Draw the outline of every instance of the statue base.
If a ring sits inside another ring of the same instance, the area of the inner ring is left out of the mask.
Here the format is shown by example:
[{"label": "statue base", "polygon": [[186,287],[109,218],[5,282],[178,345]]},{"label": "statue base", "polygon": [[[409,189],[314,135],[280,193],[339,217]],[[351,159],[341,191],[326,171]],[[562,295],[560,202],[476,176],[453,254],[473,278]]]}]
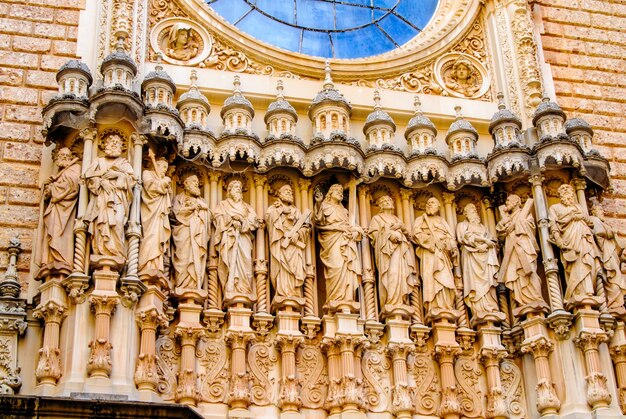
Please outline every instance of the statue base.
[{"label": "statue base", "polygon": [[126,262],[126,258],[122,256],[98,255],[90,255],[90,266],[94,269],[106,269],[117,272],[121,271],[124,266]]},{"label": "statue base", "polygon": [[461,314],[458,310],[443,309],[437,308],[432,308],[428,313],[426,317],[426,321],[429,322],[436,323],[441,320],[445,320],[451,323],[455,323]]},{"label": "statue base", "polygon": [[396,318],[392,319],[387,319],[386,323],[388,340],[389,342],[398,343],[409,343],[413,342],[409,338],[409,332],[410,322],[401,318]]},{"label": "statue base", "polygon": [[169,289],[169,283],[167,278],[161,270],[153,269],[148,269],[150,270],[145,270],[139,273],[138,278],[147,285],[157,285],[161,287],[161,289]]},{"label": "statue base", "polygon": [[276,316],[278,325],[278,333],[281,334],[297,335],[301,335],[299,328],[299,322],[300,316],[299,312],[292,311],[288,306],[287,309],[279,311]]},{"label": "statue base", "polygon": [[72,271],[72,267],[66,264],[56,261],[55,262],[47,264],[42,265],[35,275],[34,278],[35,280],[44,281],[49,277],[54,276],[59,276],[64,277],[70,275]]},{"label": "statue base", "polygon": [[200,289],[196,289],[176,288],[173,294],[181,300],[186,300],[195,302],[199,304],[202,304],[204,300],[207,296],[207,291]]},{"label": "statue base", "polygon": [[272,310],[277,311],[288,308],[292,309],[299,312],[304,305],[305,299],[302,297],[289,296],[285,297],[276,295],[272,303]]},{"label": "statue base", "polygon": [[486,324],[501,323],[506,319],[505,313],[499,311],[497,312],[480,312],[475,314],[472,318],[470,323],[472,327],[475,327]]},{"label": "statue base", "polygon": [[391,319],[399,317],[404,320],[409,320],[414,312],[414,308],[405,304],[401,304],[396,306],[392,305],[385,305],[382,310],[381,317],[384,319]]},{"label": "statue base", "polygon": [[360,336],[364,334],[363,325],[359,321],[359,315],[350,313],[340,312],[336,312],[333,316],[327,315],[323,317],[324,329],[324,338],[334,338],[336,334],[349,335],[358,335]]},{"label": "statue base", "polygon": [[239,306],[232,306],[228,308],[227,317],[228,315],[228,331],[245,332],[253,332],[250,323],[252,313],[251,309]]},{"label": "statue base", "polygon": [[341,301],[333,300],[327,302],[323,307],[326,312],[330,315],[334,314],[338,312],[347,313],[359,313],[360,304],[354,301]]},{"label": "statue base", "polygon": [[566,302],[565,306],[566,310],[572,311],[577,308],[583,308],[586,306],[595,309],[599,307],[602,301],[600,297],[595,296],[591,295],[586,295],[584,296],[574,296]]},{"label": "statue base", "polygon": [[523,306],[517,307],[513,309],[513,315],[517,318],[521,318],[529,314],[536,313],[541,313],[545,314],[549,313],[549,306],[545,302],[541,301],[536,301],[527,304]]},{"label": "statue base", "polygon": [[226,293],[223,300],[223,307],[228,310],[232,306],[239,306],[241,305],[246,307],[251,308],[256,301],[256,296],[249,294],[248,295],[242,294],[230,293]]}]

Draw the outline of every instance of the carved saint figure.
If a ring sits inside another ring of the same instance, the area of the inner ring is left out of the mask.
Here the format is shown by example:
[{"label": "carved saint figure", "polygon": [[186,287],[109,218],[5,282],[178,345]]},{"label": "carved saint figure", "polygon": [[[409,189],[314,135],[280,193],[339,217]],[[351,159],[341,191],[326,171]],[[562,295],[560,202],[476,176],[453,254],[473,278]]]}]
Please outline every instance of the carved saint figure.
[{"label": "carved saint figure", "polygon": [[69,273],[72,269],[73,263],[74,241],[73,229],[75,220],[81,168],[77,158],[73,156],[69,148],[63,147],[56,152],[55,162],[59,169],[57,174],[48,178],[43,187],[43,200],[48,203],[43,214],[43,232],[40,257],[40,272],[44,273],[53,270],[60,273]]},{"label": "carved saint figure", "polygon": [[164,275],[164,260],[169,251],[169,247],[171,235],[171,229],[169,217],[172,204],[171,178],[166,175],[168,168],[168,161],[164,158],[154,159],[154,153],[150,148],[149,155],[151,162],[151,168],[144,169],[142,173],[143,188],[141,194],[141,207],[142,239],[140,244],[139,257],[139,268],[140,276],[147,275],[154,278]]},{"label": "carved saint figure", "polygon": [[626,292],[626,279],[622,273],[620,265],[620,256],[621,250],[612,227],[603,221],[604,217],[604,213],[602,208],[598,203],[592,207],[592,215],[590,218],[593,224],[593,230],[596,241],[599,248],[599,257],[604,269],[607,304],[609,310],[619,315],[624,314],[624,296]]},{"label": "carved saint figure", "polygon": [[198,53],[198,46],[193,38],[192,29],[191,27],[181,22],[177,22],[170,28],[167,46],[167,55],[177,60],[186,61],[195,57]]},{"label": "carved saint figure", "polygon": [[358,283],[358,277],[361,273],[360,259],[358,255],[357,242],[362,240],[363,232],[361,228],[351,223],[347,209],[342,205],[343,193],[343,185],[334,183],[329,189],[325,197],[318,190],[315,195],[316,206],[314,220],[318,233],[318,238],[321,248],[319,256],[324,267],[324,273],[326,288],[326,306],[332,309],[336,308],[343,303],[350,303],[354,301],[355,295],[355,288]]},{"label": "carved saint figure", "polygon": [[305,249],[309,233],[308,219],[311,212],[303,215],[293,204],[294,199],[292,185],[286,184],[278,190],[277,199],[273,205],[268,208],[266,218],[269,240],[271,262],[270,267],[270,277],[273,286],[276,291],[276,301],[283,300],[287,298],[301,297],[301,290],[305,277]]},{"label": "carved saint figure", "polygon": [[594,283],[597,275],[596,250],[592,229],[593,224],[582,208],[576,201],[575,192],[571,185],[563,184],[558,189],[560,203],[551,206],[549,211],[551,240],[561,249],[561,259],[565,272],[567,286],[565,293],[565,301],[571,305],[582,302],[586,299],[594,301]]},{"label": "carved saint figure", "polygon": [[455,307],[455,283],[453,271],[453,262],[458,256],[457,244],[452,230],[446,221],[439,215],[440,203],[436,198],[432,197],[426,202],[425,214],[415,219],[412,235],[414,241],[417,245],[416,254],[420,262],[420,273],[423,283],[423,296],[426,309],[433,315],[443,311],[453,311]]},{"label": "carved saint figure", "polygon": [[497,224],[496,229],[499,238],[505,240],[502,262],[497,278],[498,283],[504,283],[509,290],[519,309],[523,312],[524,308],[531,307],[541,308],[546,306],[541,290],[541,280],[536,272],[539,247],[535,237],[536,228],[531,212],[533,201],[530,197],[522,208],[520,196],[512,194],[507,197],[506,203],[500,207],[501,221]]},{"label": "carved saint figure", "polygon": [[239,180],[232,180],[227,187],[227,198],[219,203],[214,211],[215,235],[215,243],[218,254],[218,275],[223,291],[225,300],[241,297],[245,297],[250,300],[255,300],[252,290],[253,270],[253,233],[261,224],[253,207],[243,201],[242,184]]},{"label": "carved saint figure", "polygon": [[470,203],[466,205],[463,211],[466,219],[458,224],[456,230],[458,242],[461,248],[461,261],[464,289],[464,300],[471,310],[474,318],[482,318],[485,314],[499,312],[495,289],[495,279],[499,266],[497,255],[496,240],[481,222],[475,205]]},{"label": "carved saint figure", "polygon": [[210,213],[207,205],[202,198],[198,177],[194,174],[189,174],[183,180],[183,191],[176,195],[172,207],[171,219],[172,223],[172,236],[174,247],[172,262],[177,292],[187,290],[197,290],[202,288],[206,269],[206,263],[210,229]]},{"label": "carved saint figure", "polygon": [[465,96],[470,97],[476,94],[480,89],[480,84],[477,78],[477,71],[474,66],[468,59],[460,58],[453,64],[452,69],[448,71],[444,78],[445,85],[450,89],[464,95]]},{"label": "carved saint figure", "polygon": [[126,158],[121,156],[124,144],[123,138],[118,133],[110,133],[102,139],[102,146],[105,155],[97,159],[85,173],[88,188],[92,194],[86,213],[86,219],[89,223],[89,232],[92,236],[93,255],[119,258],[125,258],[124,228],[127,221],[134,186],[137,180],[132,167]]},{"label": "carved saint figure", "polygon": [[415,261],[412,247],[407,237],[408,233],[403,223],[394,213],[394,201],[389,195],[383,195],[376,202],[381,211],[371,219],[368,230],[368,235],[372,243],[379,276],[379,294],[381,306],[384,312],[392,312],[394,308],[409,304],[408,297],[416,283],[415,278]]}]

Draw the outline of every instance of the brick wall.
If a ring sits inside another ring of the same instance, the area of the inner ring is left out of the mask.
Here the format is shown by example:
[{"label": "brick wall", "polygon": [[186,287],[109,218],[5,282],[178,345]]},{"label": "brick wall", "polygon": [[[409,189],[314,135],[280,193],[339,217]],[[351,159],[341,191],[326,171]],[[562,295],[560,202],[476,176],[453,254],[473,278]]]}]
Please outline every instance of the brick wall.
[{"label": "brick wall", "polygon": [[619,231],[622,238],[626,237],[626,0],[540,0],[535,9],[543,21],[543,32],[541,37],[545,59],[550,64],[556,90],[557,100],[569,117],[577,116],[586,119],[592,126],[595,132],[594,141],[598,150],[611,161],[613,193],[604,200],[605,211],[610,223]]},{"label": "brick wall", "polygon": [[19,259],[20,278],[25,285],[30,262],[30,254],[32,247],[32,234],[38,223],[40,195],[38,188],[39,169],[42,152],[41,111],[43,107],[55,93],[57,88],[55,74],[59,67],[70,58],[75,57],[78,21],[80,9],[84,8],[85,0],[0,0],[0,266],[7,266],[7,247],[10,237],[19,235],[24,251]]}]

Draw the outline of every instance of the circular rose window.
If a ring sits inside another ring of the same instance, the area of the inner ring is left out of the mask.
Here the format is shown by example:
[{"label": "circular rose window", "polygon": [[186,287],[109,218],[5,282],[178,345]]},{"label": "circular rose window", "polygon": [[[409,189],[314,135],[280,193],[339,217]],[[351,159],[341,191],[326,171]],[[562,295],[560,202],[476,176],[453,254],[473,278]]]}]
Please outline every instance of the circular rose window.
[{"label": "circular rose window", "polygon": [[262,41],[283,49],[312,56],[341,59],[364,58],[385,53],[403,45],[415,37],[428,23],[435,12],[438,0],[206,0],[207,4],[217,13],[240,30]]}]

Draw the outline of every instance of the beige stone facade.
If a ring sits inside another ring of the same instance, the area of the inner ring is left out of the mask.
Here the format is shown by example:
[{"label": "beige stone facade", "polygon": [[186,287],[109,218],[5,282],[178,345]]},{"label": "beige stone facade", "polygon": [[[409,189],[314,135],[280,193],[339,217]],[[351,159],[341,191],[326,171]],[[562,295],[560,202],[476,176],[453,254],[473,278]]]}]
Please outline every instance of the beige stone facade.
[{"label": "beige stone facade", "polygon": [[206,418],[458,418],[621,417],[626,410],[626,252],[626,161],[624,60],[626,15],[622,1],[441,0],[429,25],[406,46],[373,58],[332,61],[291,53],[261,42],[227,24],[201,0],[58,0],[0,1],[0,265],[7,269],[0,283],[0,393],[29,396],[95,398],[187,405]]}]

